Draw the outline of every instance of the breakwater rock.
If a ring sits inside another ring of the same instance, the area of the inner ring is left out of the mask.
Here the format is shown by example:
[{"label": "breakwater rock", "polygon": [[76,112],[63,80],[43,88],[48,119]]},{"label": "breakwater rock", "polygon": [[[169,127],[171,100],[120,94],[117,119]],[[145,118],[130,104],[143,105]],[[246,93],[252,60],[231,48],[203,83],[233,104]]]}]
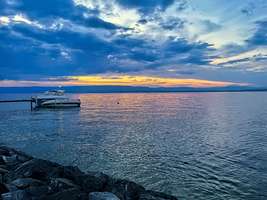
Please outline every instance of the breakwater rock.
[{"label": "breakwater rock", "polygon": [[68,166],[63,166],[53,162],[32,157],[24,153],[8,147],[0,146],[0,199],[5,200],[177,200],[177,198],[163,193],[147,190],[143,187],[131,181],[120,179],[116,179],[100,172],[91,172],[83,173],[78,167]]}]

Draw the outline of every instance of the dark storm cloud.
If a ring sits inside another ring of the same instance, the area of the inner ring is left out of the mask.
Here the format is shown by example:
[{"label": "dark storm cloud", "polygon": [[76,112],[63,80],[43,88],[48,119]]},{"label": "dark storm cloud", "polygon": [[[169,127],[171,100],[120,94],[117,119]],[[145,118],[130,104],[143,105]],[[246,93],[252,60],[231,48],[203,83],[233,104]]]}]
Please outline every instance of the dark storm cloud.
[{"label": "dark storm cloud", "polygon": [[145,24],[149,21],[145,19],[141,19],[137,22],[140,24]]},{"label": "dark storm cloud", "polygon": [[[4,9],[0,10],[0,14],[9,15],[13,15],[19,13],[26,13],[29,18],[33,19],[37,19],[42,22],[46,23],[45,22],[60,18],[66,19],[74,22],[78,24],[96,28],[113,29],[117,29],[122,28],[101,19],[97,16],[99,12],[98,10],[91,10],[82,6],[75,6],[72,0],[47,0],[43,1],[29,0],[17,1],[19,0],[14,0],[14,4],[9,4],[4,0],[0,5]],[[85,17],[84,14],[88,15],[88,17]]]},{"label": "dark storm cloud", "polygon": [[144,12],[144,13],[153,11],[158,8],[163,10],[167,8],[169,6],[174,3],[174,0],[116,0],[119,4],[125,7],[130,8],[137,8],[139,11]]},{"label": "dark storm cloud", "polygon": [[[183,53],[183,54],[192,52],[193,51],[201,52],[205,53],[207,50],[212,51],[212,46],[207,43],[197,42],[193,43],[189,43],[187,40],[183,39],[170,38],[166,43],[164,47],[164,52],[166,52],[166,54],[170,56],[174,56],[176,54]],[[202,57],[199,58],[202,59]]]},{"label": "dark storm cloud", "polygon": [[47,0],[43,1],[29,0],[24,0],[22,1],[18,0],[14,0],[14,3],[10,4],[8,0],[2,0],[2,6],[3,4],[2,10],[4,10],[6,15],[7,14],[13,14],[17,12],[18,11],[22,12],[26,12],[29,17],[34,18],[40,18],[44,17],[45,18],[49,17],[66,16],[72,15],[70,16],[72,16],[76,13],[74,12],[79,10],[79,8],[76,8],[71,0]]},{"label": "dark storm cloud", "polygon": [[0,35],[2,42],[0,46],[0,54],[1,66],[0,64],[1,72],[4,74],[5,78],[9,78],[14,79],[22,75],[34,75],[38,74],[47,75],[58,75],[63,71],[62,67],[71,67],[70,63],[63,60],[60,55],[60,49],[54,48],[47,50],[41,47],[41,42],[34,40],[27,39],[27,38],[14,35],[8,30],[1,30]]},{"label": "dark storm cloud", "polygon": [[90,17],[86,19],[85,19],[83,24],[91,27],[97,28],[112,29],[110,30],[117,29],[121,28],[111,23],[107,22],[106,22],[103,20],[97,17]]},{"label": "dark storm cloud", "polygon": [[267,20],[263,21],[260,21],[256,23],[257,27],[257,29],[252,37],[247,40],[247,43],[250,45],[256,46],[263,45],[267,45]]},{"label": "dark storm cloud", "polygon": [[47,76],[71,75],[87,73],[98,73],[105,72],[110,66],[106,58],[109,53],[113,53],[117,51],[111,44],[100,39],[94,35],[86,34],[87,35],[66,31],[53,31],[37,30],[24,26],[17,26],[10,29],[2,30],[0,34],[3,40],[0,46],[0,60],[2,61],[0,67],[7,77],[12,75],[13,79],[15,74],[37,74]]},{"label": "dark storm cloud", "polygon": [[[92,15],[91,11],[82,7],[73,5],[72,1],[58,0],[36,1],[24,0],[10,5],[5,2],[5,9],[1,10],[1,15],[5,12],[10,16],[18,13],[22,13],[30,19],[40,23],[41,27],[31,24],[10,22],[9,25],[0,25],[0,36],[1,40],[0,47],[0,63],[1,77],[4,79],[19,79],[26,76],[51,77],[78,75],[112,72],[129,72],[160,68],[166,66],[183,64],[202,65],[208,64],[209,60],[208,52],[212,51],[212,47],[205,43],[191,43],[184,39],[171,38],[161,44],[157,44],[157,41],[141,38],[137,38],[130,34],[125,34],[121,35],[115,31],[119,30],[124,33],[127,29],[102,20],[96,15]],[[148,1],[143,3],[139,2],[121,1],[124,5],[150,8],[157,6],[164,8],[172,3],[172,1]],[[50,28],[52,24],[60,19],[64,19],[60,28]],[[168,29],[181,25],[176,23],[170,23]],[[101,36],[100,29],[105,31],[106,36]],[[78,30],[78,25],[87,30]],[[88,14],[84,18],[84,13]]]},{"label": "dark storm cloud", "polygon": [[[1,32],[1,36],[4,42],[0,45],[1,57],[2,62],[1,67],[7,76],[12,75],[13,79],[15,74],[37,74],[47,76],[72,75],[111,72],[128,72],[161,67],[165,65],[164,61],[179,57],[171,64],[187,63],[188,64],[208,64],[207,58],[204,54],[205,51],[210,51],[208,44],[190,44],[186,41],[169,41],[164,44],[163,47],[155,45],[152,41],[148,41],[141,39],[135,39],[128,37],[119,38],[108,42],[99,38],[93,34],[84,34],[61,30],[62,31],[51,31],[35,29],[31,27],[17,25]],[[70,59],[65,58],[62,54],[66,51],[70,55]],[[129,67],[133,61],[136,66]],[[131,61],[130,63],[124,62],[126,60]],[[10,33],[16,33],[14,36]],[[180,60],[179,56],[183,55]]]}]

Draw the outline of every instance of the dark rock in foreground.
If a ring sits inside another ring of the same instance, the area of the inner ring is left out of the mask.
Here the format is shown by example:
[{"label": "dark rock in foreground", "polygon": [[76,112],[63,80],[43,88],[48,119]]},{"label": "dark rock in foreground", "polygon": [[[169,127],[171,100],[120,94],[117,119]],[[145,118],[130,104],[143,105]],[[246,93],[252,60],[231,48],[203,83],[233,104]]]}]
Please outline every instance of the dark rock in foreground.
[{"label": "dark rock in foreground", "polygon": [[89,200],[119,200],[119,198],[115,195],[113,193],[107,192],[91,192],[89,195]]},{"label": "dark rock in foreground", "polygon": [[5,200],[177,200],[177,198],[163,193],[147,190],[143,187],[131,181],[120,179],[115,179],[105,174],[98,172],[91,172],[85,173],[79,170],[79,168],[70,166],[64,166],[45,160],[34,158],[22,152],[6,147],[0,146],[0,199]]}]

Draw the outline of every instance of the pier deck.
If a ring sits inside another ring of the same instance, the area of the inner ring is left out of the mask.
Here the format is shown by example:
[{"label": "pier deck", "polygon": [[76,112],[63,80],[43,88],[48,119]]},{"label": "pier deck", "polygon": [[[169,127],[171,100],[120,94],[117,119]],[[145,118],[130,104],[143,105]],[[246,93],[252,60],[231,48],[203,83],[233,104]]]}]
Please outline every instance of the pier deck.
[{"label": "pier deck", "polygon": [[17,99],[15,100],[0,100],[0,103],[17,103],[30,102],[30,105],[32,111],[33,109],[33,102],[35,102],[34,99]]}]

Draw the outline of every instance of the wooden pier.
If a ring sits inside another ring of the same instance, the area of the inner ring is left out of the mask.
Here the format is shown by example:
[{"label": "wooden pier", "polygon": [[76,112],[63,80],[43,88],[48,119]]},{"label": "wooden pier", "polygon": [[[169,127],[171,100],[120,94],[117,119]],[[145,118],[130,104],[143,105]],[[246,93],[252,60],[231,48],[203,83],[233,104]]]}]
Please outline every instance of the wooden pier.
[{"label": "wooden pier", "polygon": [[35,102],[34,99],[18,99],[16,100],[0,100],[0,103],[17,103],[30,102],[30,105],[32,111],[33,109],[33,103]]}]

